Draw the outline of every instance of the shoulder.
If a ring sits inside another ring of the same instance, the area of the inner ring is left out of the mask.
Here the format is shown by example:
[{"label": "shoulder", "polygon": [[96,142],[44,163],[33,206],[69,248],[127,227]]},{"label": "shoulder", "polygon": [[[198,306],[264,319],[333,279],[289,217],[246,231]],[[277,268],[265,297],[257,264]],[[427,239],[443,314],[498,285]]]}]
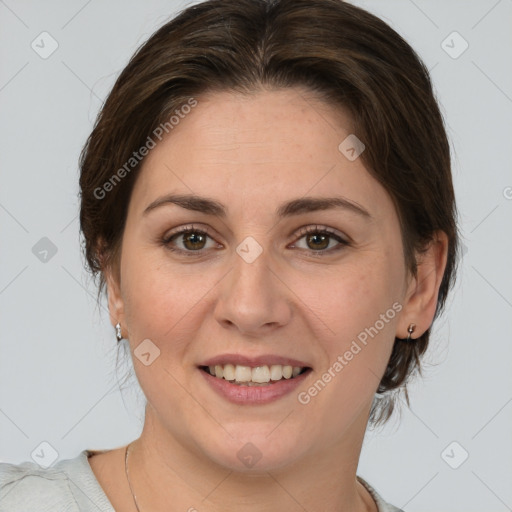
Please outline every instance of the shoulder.
[{"label": "shoulder", "polygon": [[102,511],[109,512],[113,511],[94,476],[87,460],[88,451],[84,450],[77,457],[60,461],[48,468],[43,468],[34,462],[23,462],[19,464],[0,463],[0,512],[52,511],[57,510],[61,512]]},{"label": "shoulder", "polygon": [[357,478],[361,483],[368,491],[373,498],[376,503],[378,508],[378,512],[404,512],[404,511],[385,501],[377,491],[374,487],[373,487],[365,480],[358,475]]},{"label": "shoulder", "polygon": [[78,512],[78,508],[74,504],[69,482],[64,473],[53,468],[43,469],[33,462],[24,462],[19,464],[0,463],[0,511],[14,512],[27,510],[52,509],[70,512]]}]

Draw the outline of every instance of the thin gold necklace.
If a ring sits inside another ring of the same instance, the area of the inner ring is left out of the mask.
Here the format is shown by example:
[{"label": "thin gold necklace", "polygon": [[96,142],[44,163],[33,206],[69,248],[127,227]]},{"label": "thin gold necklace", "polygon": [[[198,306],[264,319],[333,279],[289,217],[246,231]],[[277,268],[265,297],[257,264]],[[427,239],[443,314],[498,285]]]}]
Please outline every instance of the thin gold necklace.
[{"label": "thin gold necklace", "polygon": [[125,470],[126,476],[128,483],[137,511],[140,512],[140,510],[134,493],[129,479],[128,472],[128,453],[131,443],[129,443],[126,448],[125,455]]}]

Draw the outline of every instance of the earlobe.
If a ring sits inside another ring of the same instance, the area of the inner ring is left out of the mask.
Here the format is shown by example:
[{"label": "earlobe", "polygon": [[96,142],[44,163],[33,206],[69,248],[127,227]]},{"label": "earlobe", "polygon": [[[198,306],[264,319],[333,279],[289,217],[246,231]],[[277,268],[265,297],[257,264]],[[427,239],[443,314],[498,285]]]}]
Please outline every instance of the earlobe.
[{"label": "earlobe", "polygon": [[414,338],[420,337],[432,324],[437,306],[439,290],[447,263],[448,247],[448,237],[443,231],[437,231],[434,235],[432,240],[422,252],[417,255],[417,272],[409,284],[406,295],[403,309],[396,336],[400,338],[407,338],[409,325],[415,323]]}]

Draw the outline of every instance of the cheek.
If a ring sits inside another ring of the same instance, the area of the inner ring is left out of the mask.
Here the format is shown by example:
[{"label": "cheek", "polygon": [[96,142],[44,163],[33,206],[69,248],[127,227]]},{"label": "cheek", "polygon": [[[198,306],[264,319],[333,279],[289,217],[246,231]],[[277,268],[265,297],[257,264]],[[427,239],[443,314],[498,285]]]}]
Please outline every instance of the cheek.
[{"label": "cheek", "polygon": [[[336,277],[330,280],[327,292],[315,292],[318,303],[318,314],[324,324],[329,328],[328,335],[323,337],[321,343],[325,358],[321,372],[330,372],[331,376],[326,375],[326,379],[335,382],[331,388],[333,393],[330,397],[341,405],[353,408],[356,401],[373,394],[386,367],[393,345],[396,331],[395,326],[402,307],[399,294],[401,266],[392,264],[395,256],[375,253],[343,268]],[[340,378],[332,378],[333,373]]]},{"label": "cheek", "polygon": [[[192,279],[190,275],[172,269],[153,254],[144,254],[140,249],[138,253],[126,251],[127,255],[123,263],[125,280],[123,291],[125,298],[125,315],[130,334],[130,343],[135,373],[147,399],[158,410],[165,410],[171,403],[174,410],[182,410],[188,403],[186,394],[183,390],[183,386],[187,387],[187,366],[192,364],[189,354],[191,340],[195,339],[201,323],[198,317],[203,307],[201,299],[212,285],[206,279]],[[142,354],[150,352],[149,366],[145,364]]]},{"label": "cheek", "polygon": [[[319,324],[325,324],[329,329],[322,338],[317,338],[324,356],[321,367],[317,368],[316,378],[301,390],[300,400],[326,429],[325,439],[342,436],[344,429],[349,427],[351,419],[359,415],[370,404],[389,359],[394,340],[396,320],[401,307],[394,292],[397,284],[393,282],[396,272],[389,267],[387,260],[376,256],[372,266],[368,264],[370,258],[364,258],[365,263],[351,265],[346,267],[330,280],[327,293],[315,287]],[[310,289],[310,300],[314,299]]]},{"label": "cheek", "polygon": [[[386,263],[386,259],[376,256],[369,265],[368,259],[344,268],[337,276],[329,281],[328,291],[318,290],[318,306],[327,324],[333,332],[334,344],[357,337],[359,333],[372,326],[389,310],[399,297],[396,279],[396,271]],[[391,318],[387,318],[384,326],[378,323],[379,330],[388,331],[394,324],[394,314]]]},{"label": "cheek", "polygon": [[208,293],[214,288],[219,277],[206,272],[188,271],[185,265],[171,265],[165,255],[153,249],[145,251],[139,247],[138,250],[127,248],[122,270],[126,278],[122,287],[124,296],[126,321],[132,338],[131,342],[134,348],[144,339],[149,339],[159,348],[164,359],[183,353],[187,345],[201,326],[199,317],[203,314],[208,298]]}]

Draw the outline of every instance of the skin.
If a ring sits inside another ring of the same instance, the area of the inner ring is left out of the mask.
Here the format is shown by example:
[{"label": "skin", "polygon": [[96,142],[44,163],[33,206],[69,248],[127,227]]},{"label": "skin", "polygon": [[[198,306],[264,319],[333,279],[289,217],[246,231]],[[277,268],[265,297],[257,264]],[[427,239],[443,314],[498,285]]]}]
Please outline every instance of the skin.
[{"label": "skin", "polygon": [[[419,262],[417,278],[409,275],[404,262],[400,226],[391,198],[365,168],[360,157],[351,163],[337,147],[353,130],[348,112],[333,109],[303,88],[276,90],[261,90],[249,95],[220,91],[197,98],[199,103],[146,158],[134,188],[127,216],[119,268],[106,271],[112,325],[119,321],[132,351],[147,338],[160,349],[160,355],[147,367],[134,357],[135,372],[148,401],[142,435],[131,445],[129,463],[130,479],[141,511],[166,510],[251,511],[377,511],[374,501],[355,476],[372,400],[389,359],[395,336],[406,338],[408,324],[416,323],[415,339],[432,324],[440,282],[446,263],[447,237],[440,232]],[[297,392],[307,390],[349,347],[360,332],[373,325],[396,301],[403,307],[306,406],[298,402],[296,392],[264,405],[234,405],[212,391],[197,366],[212,356],[228,352],[248,355],[273,354],[288,356],[307,362],[314,369]],[[90,464],[117,511],[136,511],[124,474],[124,447],[91,457]],[[366,209],[371,219],[347,209],[328,209],[280,219],[274,213],[280,203],[305,196],[315,197],[342,196]],[[225,219],[167,204],[142,214],[147,206],[168,192],[206,196],[224,204],[228,212]],[[192,223],[199,231],[209,227],[211,237],[195,245],[180,235],[170,245],[192,253],[195,246],[203,249],[189,257],[171,251],[161,241],[175,229]],[[299,232],[303,226],[329,227],[350,243],[341,245],[333,236],[323,243]],[[248,264],[235,250],[250,235],[264,250],[254,262]],[[247,469],[236,454],[249,441],[263,454],[256,465]]]}]

